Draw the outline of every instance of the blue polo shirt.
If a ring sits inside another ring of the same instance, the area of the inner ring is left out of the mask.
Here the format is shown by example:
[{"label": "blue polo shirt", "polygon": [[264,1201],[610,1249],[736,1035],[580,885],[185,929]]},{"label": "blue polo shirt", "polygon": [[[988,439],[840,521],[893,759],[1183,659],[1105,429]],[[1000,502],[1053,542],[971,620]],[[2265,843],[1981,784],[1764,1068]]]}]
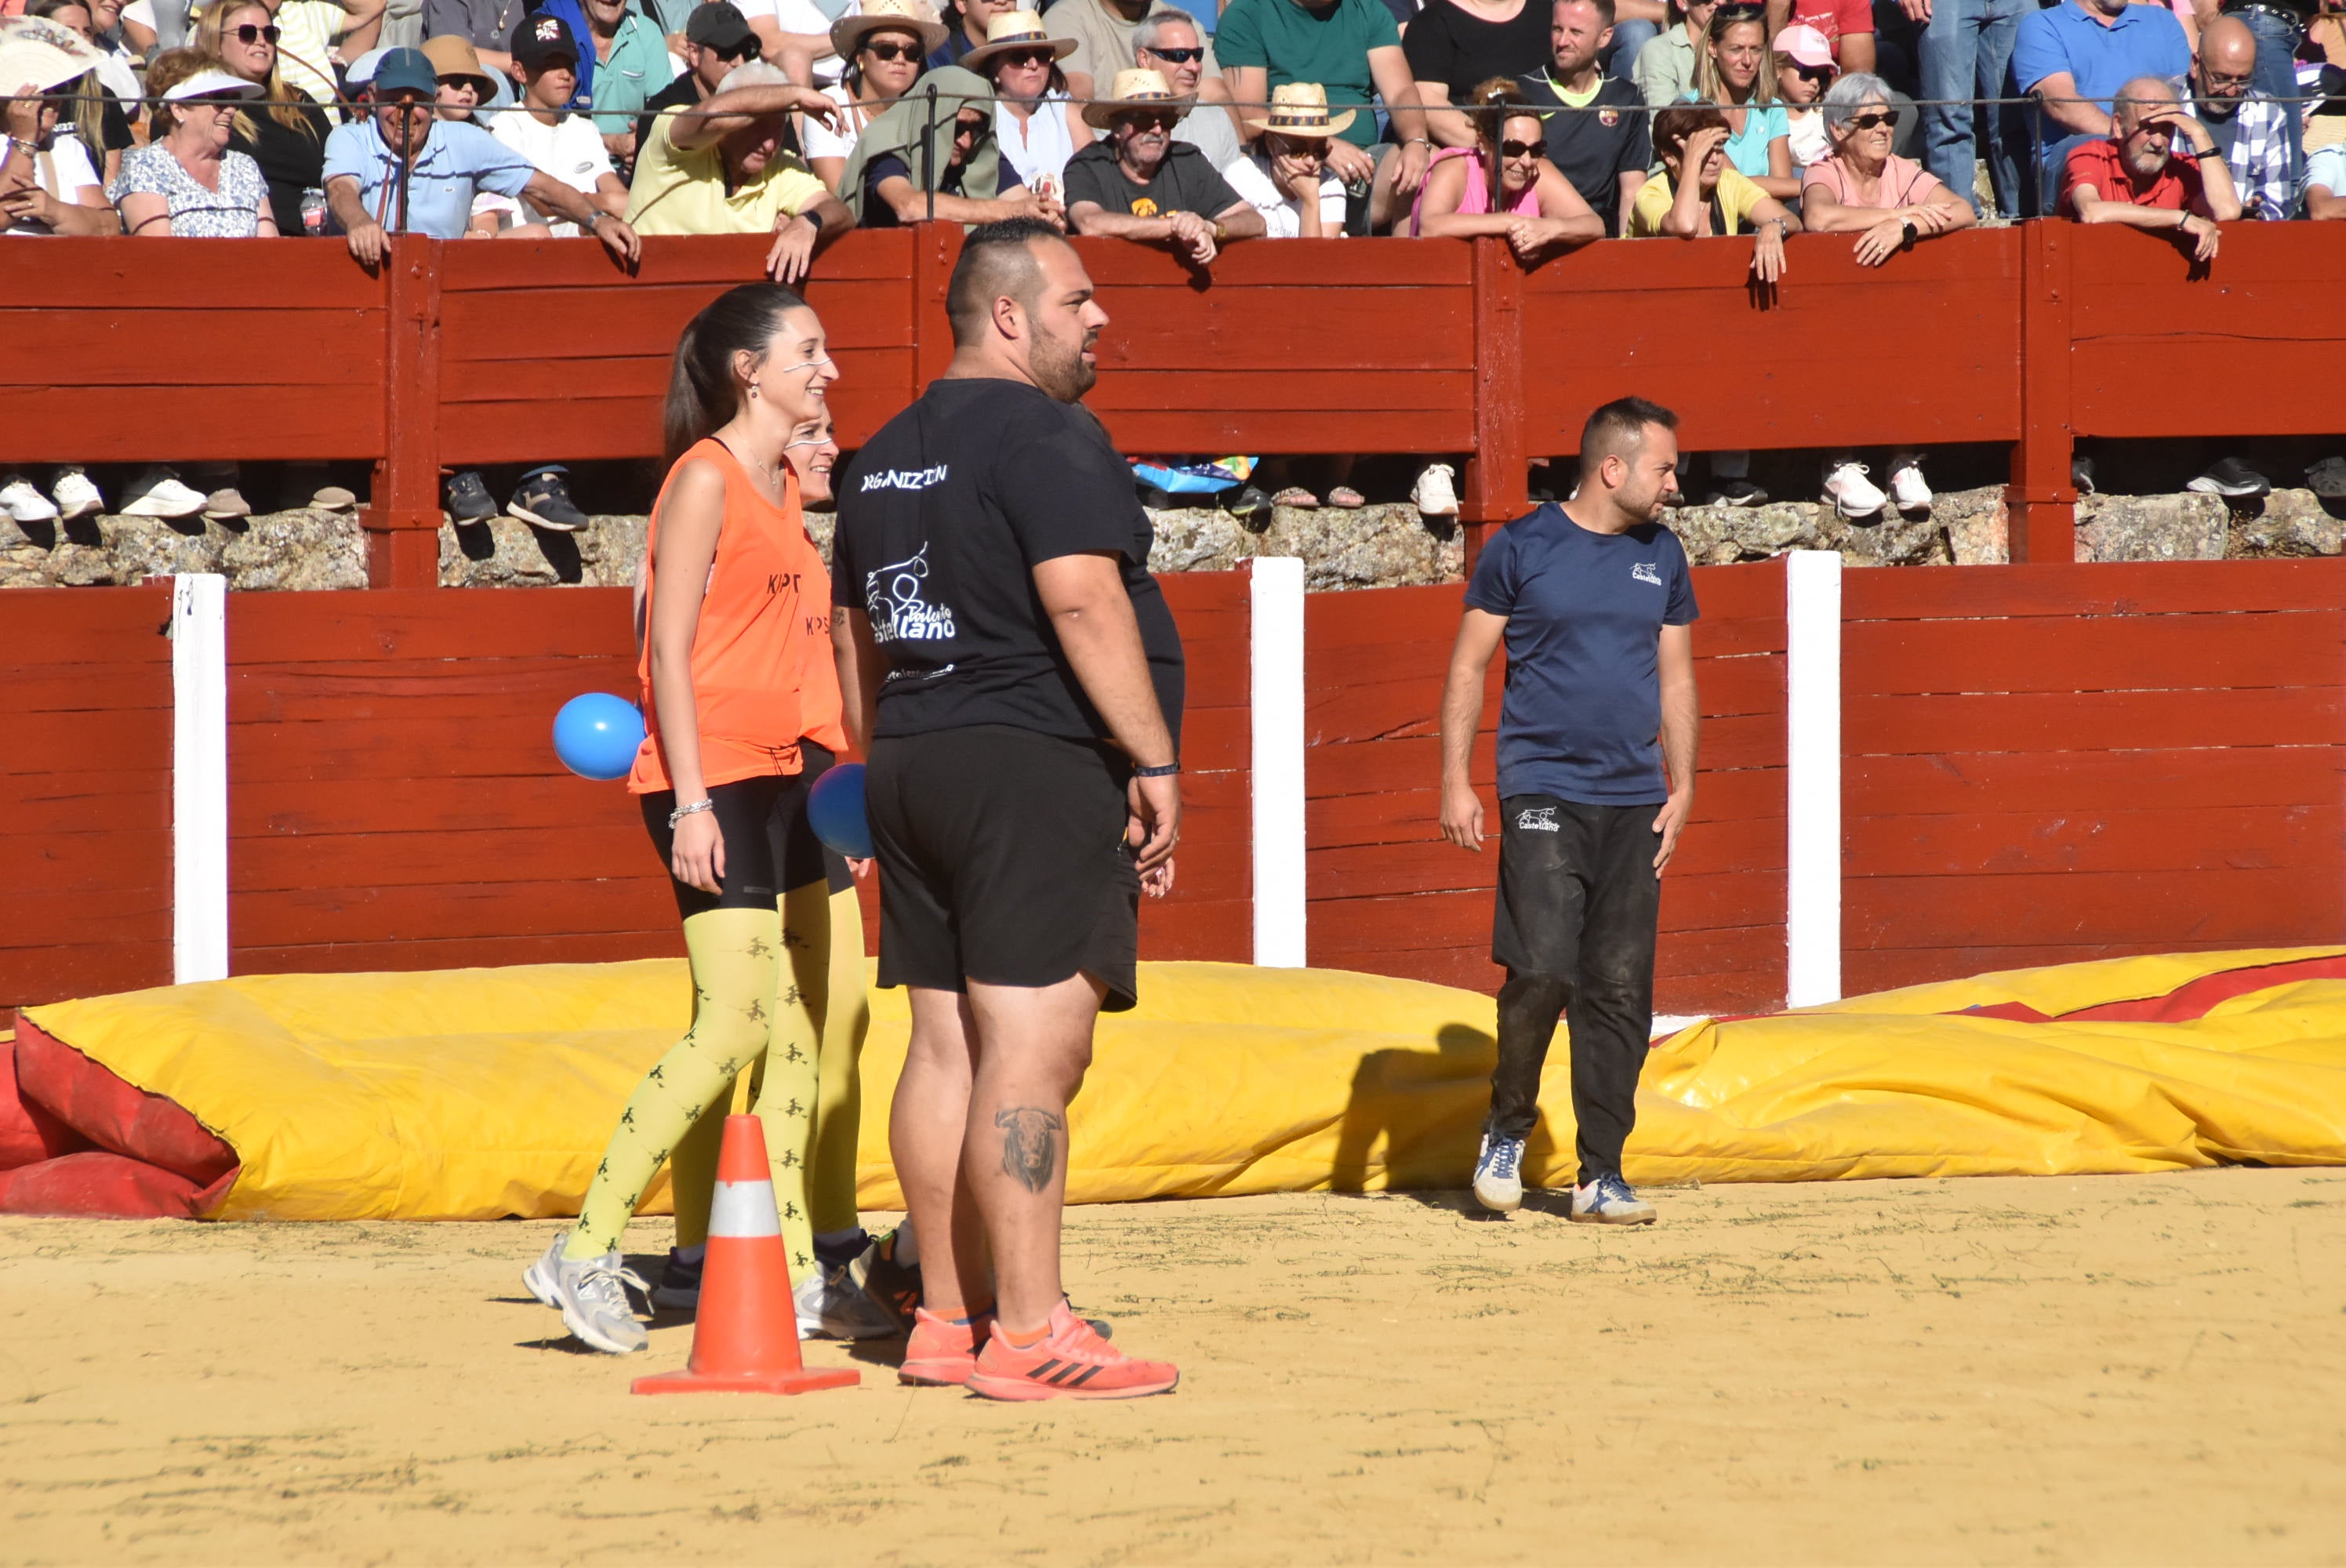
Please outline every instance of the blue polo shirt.
[{"label": "blue polo shirt", "polygon": [[[2066,0],[2056,6],[2025,13],[2020,20],[2011,58],[2012,83],[2016,92],[2026,95],[2049,76],[2067,72],[2073,78],[2080,98],[2091,99],[2106,113],[2119,87],[2136,77],[2155,76],[2179,82],[2188,74],[2192,60],[2189,46],[2176,15],[2159,5],[2131,5],[2107,25],[2089,15],[2079,0]],[[2055,188],[2069,149],[2088,137],[2066,131],[2040,110],[2035,110],[2040,134],[2045,141],[2045,164]]]},{"label": "blue polo shirt", "polygon": [[391,188],[398,162],[372,117],[332,130],[325,144],[323,178],[349,176],[358,179],[362,206],[387,231],[420,233],[441,239],[458,239],[464,233],[476,193],[484,190],[510,197],[519,197],[536,171],[532,164],[484,130],[470,125],[434,120],[408,181],[408,219],[404,230],[400,228],[397,190]]},{"label": "blue polo shirt", "polygon": [[1587,805],[1657,805],[1668,798],[1659,739],[1658,639],[1663,626],[1690,624],[1698,615],[1685,553],[1675,535],[1658,522],[1609,535],[1581,527],[1558,504],[1549,504],[1504,527],[1485,545],[1465,595],[1465,605],[1505,618],[1506,675],[1497,739],[1498,796],[1541,794]]}]

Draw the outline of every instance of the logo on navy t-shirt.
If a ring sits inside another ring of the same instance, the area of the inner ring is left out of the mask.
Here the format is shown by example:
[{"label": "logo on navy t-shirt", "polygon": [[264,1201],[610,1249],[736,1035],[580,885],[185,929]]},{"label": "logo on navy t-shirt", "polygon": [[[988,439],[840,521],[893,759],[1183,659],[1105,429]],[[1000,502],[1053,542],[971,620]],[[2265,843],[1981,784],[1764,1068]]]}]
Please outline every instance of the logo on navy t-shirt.
[{"label": "logo on navy t-shirt", "polygon": [[1663,585],[1658,564],[1650,561],[1640,561],[1633,564],[1630,575],[1635,580],[1658,586]]}]

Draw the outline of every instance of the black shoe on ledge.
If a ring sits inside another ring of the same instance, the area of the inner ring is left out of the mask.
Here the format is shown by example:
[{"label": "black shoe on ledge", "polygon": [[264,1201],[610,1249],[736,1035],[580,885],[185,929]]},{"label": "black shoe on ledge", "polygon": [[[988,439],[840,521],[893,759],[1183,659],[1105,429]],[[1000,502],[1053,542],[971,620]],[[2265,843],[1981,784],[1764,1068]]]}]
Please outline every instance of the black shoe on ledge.
[{"label": "black shoe on ledge", "polygon": [[509,514],[526,522],[553,531],[574,532],[585,526],[588,520],[568,496],[563,474],[559,471],[546,470],[525,476],[506,510]]},{"label": "black shoe on ledge", "polygon": [[445,497],[447,508],[454,524],[460,527],[481,524],[496,515],[498,511],[479,473],[467,470],[454,473],[447,482]]}]

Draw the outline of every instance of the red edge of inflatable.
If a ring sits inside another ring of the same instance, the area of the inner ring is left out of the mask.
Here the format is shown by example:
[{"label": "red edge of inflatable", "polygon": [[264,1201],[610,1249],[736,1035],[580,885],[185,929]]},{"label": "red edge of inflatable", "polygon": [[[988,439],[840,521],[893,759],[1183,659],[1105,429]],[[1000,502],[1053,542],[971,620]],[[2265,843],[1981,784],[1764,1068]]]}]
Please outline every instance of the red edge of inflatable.
[{"label": "red edge of inflatable", "polygon": [[2198,978],[2163,994],[2106,1003],[2052,1016],[2017,1002],[1963,1008],[1948,1015],[1994,1018],[2029,1023],[2061,1022],[2187,1023],[2201,1019],[2216,1005],[2239,996],[2288,984],[2310,981],[2346,979],[2346,953],[2219,972]]},{"label": "red edge of inflatable", "polygon": [[0,1215],[138,1218],[200,1217],[215,1209],[240,1173],[236,1152],[175,1101],[139,1089],[19,1014],[6,1071],[0,1074]]}]

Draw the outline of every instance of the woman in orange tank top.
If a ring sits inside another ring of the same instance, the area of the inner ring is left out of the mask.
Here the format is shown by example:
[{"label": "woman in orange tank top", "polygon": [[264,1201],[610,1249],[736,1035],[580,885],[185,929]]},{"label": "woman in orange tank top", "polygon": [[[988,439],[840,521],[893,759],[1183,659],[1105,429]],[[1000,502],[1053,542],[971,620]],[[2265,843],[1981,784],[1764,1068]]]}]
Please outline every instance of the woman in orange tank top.
[{"label": "woman in orange tank top", "polygon": [[[761,282],[729,290],[688,325],[676,351],[665,421],[671,467],[648,529],[639,628],[647,737],[627,781],[672,877],[696,990],[692,1026],[635,1090],[588,1186],[578,1223],[526,1270],[525,1282],[591,1348],[623,1354],[646,1343],[625,1288],[631,1285],[666,1305],[695,1306],[722,1125],[741,1072],[764,1129],[781,1234],[789,1249],[801,1332],[864,1337],[892,1332],[892,1321],[850,1278],[847,1265],[863,1246],[853,1203],[853,1061],[863,1016],[861,922],[846,863],[817,843],[806,820],[806,791],[845,744],[828,636],[829,578],[801,515],[801,483],[789,460],[826,411],[826,388],[837,376],[818,317],[791,290]],[[619,1238],[663,1164],[670,1166],[679,1241],[657,1293],[623,1268]],[[845,1113],[843,1164],[836,1124],[821,1155],[832,1178],[811,1192],[818,1106]]]}]

